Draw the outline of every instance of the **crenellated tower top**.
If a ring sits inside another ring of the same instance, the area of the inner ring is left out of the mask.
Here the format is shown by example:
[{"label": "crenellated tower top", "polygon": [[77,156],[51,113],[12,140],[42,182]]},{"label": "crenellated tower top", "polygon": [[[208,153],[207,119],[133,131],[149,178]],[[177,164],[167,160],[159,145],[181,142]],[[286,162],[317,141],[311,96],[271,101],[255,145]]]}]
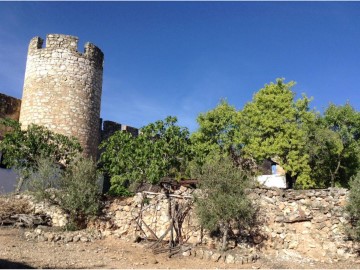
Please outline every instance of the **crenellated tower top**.
[{"label": "crenellated tower top", "polygon": [[70,35],[58,34],[48,34],[46,37],[46,44],[43,48],[44,40],[40,37],[35,37],[31,39],[28,50],[28,54],[30,55],[34,54],[39,53],[39,50],[50,51],[62,50],[66,50],[76,54],[76,57],[82,56],[87,59],[94,63],[95,67],[103,68],[104,55],[102,51],[95,45],[91,43],[87,42],[84,47],[84,52],[82,53],[78,51],[78,37]]}]

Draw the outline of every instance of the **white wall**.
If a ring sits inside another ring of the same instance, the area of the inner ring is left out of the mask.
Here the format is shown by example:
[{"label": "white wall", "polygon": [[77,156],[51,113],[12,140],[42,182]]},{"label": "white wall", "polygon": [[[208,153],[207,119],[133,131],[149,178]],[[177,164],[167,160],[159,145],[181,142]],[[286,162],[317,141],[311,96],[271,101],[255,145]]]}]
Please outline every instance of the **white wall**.
[{"label": "white wall", "polygon": [[285,175],[261,175],[256,177],[257,181],[267,187],[286,188],[287,188],[286,183],[286,179]]},{"label": "white wall", "polygon": [[9,169],[4,169],[0,168],[0,194],[3,193],[7,193],[12,192],[15,190],[16,180],[16,176],[15,172]]}]

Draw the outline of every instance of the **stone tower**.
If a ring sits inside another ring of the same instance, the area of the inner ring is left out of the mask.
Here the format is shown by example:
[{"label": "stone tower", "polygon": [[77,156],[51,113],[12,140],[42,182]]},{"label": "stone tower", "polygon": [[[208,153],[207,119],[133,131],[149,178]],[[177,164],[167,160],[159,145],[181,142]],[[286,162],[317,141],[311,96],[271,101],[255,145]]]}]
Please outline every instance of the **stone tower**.
[{"label": "stone tower", "polygon": [[104,55],[100,49],[91,43],[86,43],[83,53],[77,51],[78,38],[73,36],[54,34],[48,34],[46,40],[46,46],[43,48],[43,40],[39,37],[34,37],[29,44],[24,83],[20,119],[23,129],[32,123],[45,126],[57,133],[78,138],[84,150],[85,156],[96,158],[98,143],[99,143],[100,109],[102,89],[103,63]]}]

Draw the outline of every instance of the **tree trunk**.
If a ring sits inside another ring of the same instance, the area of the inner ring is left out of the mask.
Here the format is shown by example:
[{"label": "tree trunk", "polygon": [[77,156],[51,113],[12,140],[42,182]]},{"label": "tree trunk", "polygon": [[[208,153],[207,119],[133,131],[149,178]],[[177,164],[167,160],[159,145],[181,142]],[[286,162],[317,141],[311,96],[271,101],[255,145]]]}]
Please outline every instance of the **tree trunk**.
[{"label": "tree trunk", "polygon": [[335,179],[336,175],[338,172],[341,164],[341,160],[339,160],[337,164],[337,166],[334,172],[335,173],[331,173],[331,186],[332,188],[335,187]]},{"label": "tree trunk", "polygon": [[223,226],[223,233],[222,246],[221,250],[224,251],[226,251],[227,247],[227,241],[229,229],[229,225],[228,223],[224,223]]},{"label": "tree trunk", "polygon": [[24,179],[21,175],[19,178],[19,182],[18,183],[15,191],[17,194],[20,193],[22,187],[24,182]]}]

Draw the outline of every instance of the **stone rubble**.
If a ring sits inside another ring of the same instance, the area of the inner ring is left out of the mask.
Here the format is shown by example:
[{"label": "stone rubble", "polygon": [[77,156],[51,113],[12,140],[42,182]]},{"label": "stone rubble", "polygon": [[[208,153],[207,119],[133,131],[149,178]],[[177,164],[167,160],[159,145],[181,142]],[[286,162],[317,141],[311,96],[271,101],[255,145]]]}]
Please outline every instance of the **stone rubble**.
[{"label": "stone rubble", "polygon": [[42,214],[48,217],[51,223],[50,225],[54,227],[65,227],[68,223],[68,216],[59,206],[51,204],[48,202],[36,202],[36,201],[33,197],[33,196],[26,194],[20,194],[15,196],[16,199],[26,199],[28,202],[32,212],[36,215],[41,214]]},{"label": "stone rubble", "polygon": [[101,232],[97,231],[88,230],[76,231],[67,232],[61,231],[53,232],[55,231],[49,231],[47,227],[43,229],[38,228],[32,231],[26,231],[24,234],[25,239],[29,241],[34,241],[43,242],[47,241],[50,242],[63,243],[65,244],[73,242],[92,242],[96,240],[100,240],[104,238]]}]

